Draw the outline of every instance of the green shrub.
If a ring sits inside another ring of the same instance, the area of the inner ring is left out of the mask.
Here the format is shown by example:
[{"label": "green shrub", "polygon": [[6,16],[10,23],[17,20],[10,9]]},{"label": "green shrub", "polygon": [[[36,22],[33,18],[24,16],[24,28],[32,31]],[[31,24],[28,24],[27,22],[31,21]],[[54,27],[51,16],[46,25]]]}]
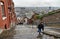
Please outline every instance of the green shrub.
[{"label": "green shrub", "polygon": [[49,15],[55,14],[55,12],[48,12],[48,16]]},{"label": "green shrub", "polygon": [[44,15],[39,15],[35,16],[38,17],[36,18],[42,20],[43,16]]}]

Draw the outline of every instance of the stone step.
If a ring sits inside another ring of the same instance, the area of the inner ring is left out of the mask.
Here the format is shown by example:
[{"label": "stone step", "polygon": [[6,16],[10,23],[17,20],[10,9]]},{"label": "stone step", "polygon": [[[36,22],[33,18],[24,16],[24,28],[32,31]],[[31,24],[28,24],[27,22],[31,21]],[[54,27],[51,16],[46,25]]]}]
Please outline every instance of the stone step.
[{"label": "stone step", "polygon": [[60,38],[60,33],[52,30],[50,31],[46,30],[43,32],[41,32],[47,35],[53,36],[59,38]]}]

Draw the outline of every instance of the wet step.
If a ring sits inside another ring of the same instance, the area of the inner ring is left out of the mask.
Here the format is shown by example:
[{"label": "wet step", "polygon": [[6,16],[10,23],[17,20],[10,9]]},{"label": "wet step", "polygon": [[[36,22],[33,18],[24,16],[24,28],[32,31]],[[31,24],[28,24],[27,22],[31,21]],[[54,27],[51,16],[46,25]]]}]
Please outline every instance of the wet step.
[{"label": "wet step", "polygon": [[49,29],[45,29],[43,33],[48,35],[53,36],[59,38],[60,38],[60,32],[54,31],[56,30]]},{"label": "wet step", "polygon": [[[30,27],[32,28],[26,27],[29,25],[25,26],[27,25],[18,25],[18,27],[17,25],[15,29],[16,33],[14,36],[14,39],[56,39],[52,36],[51,36],[43,34],[41,37],[37,38],[38,34],[36,26],[35,28]],[[30,24],[29,26],[31,26]]]}]

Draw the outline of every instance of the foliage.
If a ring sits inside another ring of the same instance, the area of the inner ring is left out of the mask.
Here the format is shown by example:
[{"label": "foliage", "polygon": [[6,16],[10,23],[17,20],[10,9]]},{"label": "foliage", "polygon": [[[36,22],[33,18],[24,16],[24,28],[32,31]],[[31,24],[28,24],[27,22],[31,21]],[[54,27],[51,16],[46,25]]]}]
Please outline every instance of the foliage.
[{"label": "foliage", "polygon": [[36,15],[37,19],[38,19],[42,20],[43,16],[44,15]]},{"label": "foliage", "polygon": [[55,12],[48,12],[48,14],[44,14],[43,17],[55,14]]},{"label": "foliage", "polygon": [[44,17],[55,14],[56,12],[51,11],[53,12],[48,12],[48,14],[38,15],[36,15],[37,19],[38,19],[42,20],[43,18]]},{"label": "foliage", "polygon": [[48,16],[49,15],[55,14],[55,12],[48,12]]}]

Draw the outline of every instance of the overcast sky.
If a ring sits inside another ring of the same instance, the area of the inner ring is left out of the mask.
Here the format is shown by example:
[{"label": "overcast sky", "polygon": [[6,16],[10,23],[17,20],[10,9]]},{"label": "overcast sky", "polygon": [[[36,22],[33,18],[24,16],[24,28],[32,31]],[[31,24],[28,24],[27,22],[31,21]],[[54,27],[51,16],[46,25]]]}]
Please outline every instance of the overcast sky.
[{"label": "overcast sky", "polygon": [[13,0],[15,4],[15,7],[43,7],[47,6],[50,7],[48,6],[56,7],[60,7],[60,0]]}]

